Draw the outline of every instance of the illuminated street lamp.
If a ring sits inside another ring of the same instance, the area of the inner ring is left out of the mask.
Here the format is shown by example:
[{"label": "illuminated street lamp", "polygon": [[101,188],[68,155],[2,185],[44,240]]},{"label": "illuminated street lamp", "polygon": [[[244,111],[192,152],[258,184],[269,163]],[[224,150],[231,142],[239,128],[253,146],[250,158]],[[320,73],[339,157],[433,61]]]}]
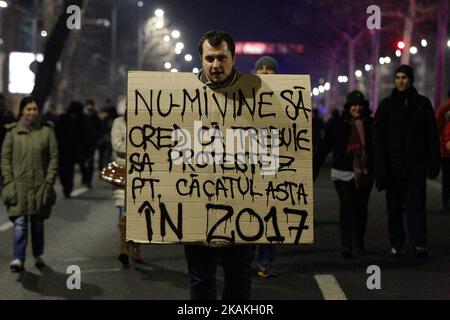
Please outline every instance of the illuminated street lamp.
[{"label": "illuminated street lamp", "polygon": [[0,1],[0,8],[7,8],[8,7],[8,3],[5,1]]},{"label": "illuminated street lamp", "polygon": [[173,32],[172,30],[172,37],[175,39],[179,38],[181,34],[180,33],[178,30],[174,30]]},{"label": "illuminated street lamp", "polygon": [[155,16],[159,17],[163,17],[164,15],[164,11],[161,9],[156,9],[154,13],[155,15]]},{"label": "illuminated street lamp", "polygon": [[418,53],[418,51],[417,47],[413,46],[414,47],[411,47],[409,51],[410,51],[410,53],[414,55]]},{"label": "illuminated street lamp", "polygon": [[193,61],[192,60],[192,55],[188,54],[186,54],[184,58],[187,62]]},{"label": "illuminated street lamp", "polygon": [[355,71],[355,75],[357,78],[361,78],[363,74],[361,70],[357,70]]},{"label": "illuminated street lamp", "polygon": [[427,47],[428,43],[426,39],[422,39],[421,42],[421,46],[423,47]]},{"label": "illuminated street lamp", "polygon": [[170,62],[166,62],[164,65],[164,66],[166,69],[170,69],[172,66]]},{"label": "illuminated street lamp", "polygon": [[48,34],[47,31],[43,30],[42,32],[41,30],[41,36],[45,38],[45,36],[46,38]]},{"label": "illuminated street lamp", "polygon": [[199,69],[195,67],[196,68],[193,68],[192,72],[196,74],[199,72]]}]

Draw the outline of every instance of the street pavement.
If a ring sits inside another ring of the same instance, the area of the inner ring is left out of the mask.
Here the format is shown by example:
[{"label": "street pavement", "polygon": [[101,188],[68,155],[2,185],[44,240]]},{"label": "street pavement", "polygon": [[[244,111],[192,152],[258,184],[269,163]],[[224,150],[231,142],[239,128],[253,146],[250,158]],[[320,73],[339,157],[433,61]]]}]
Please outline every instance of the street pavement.
[{"label": "street pavement", "polygon": [[[34,267],[29,243],[26,271],[20,275],[11,273],[9,268],[12,252],[12,230],[7,218],[5,207],[0,206],[0,299],[116,299],[120,300],[137,299],[156,300],[189,299],[185,259],[182,245],[147,245],[142,248],[145,264],[132,264],[129,269],[122,269],[118,259],[118,210],[114,207],[111,197],[111,187],[97,177],[92,190],[76,188],[76,196],[70,199],[63,199],[61,188],[57,185],[58,200],[51,217],[45,224],[45,257],[48,267],[40,271]],[[438,180],[429,182],[427,197],[430,258],[426,261],[416,260],[409,254],[399,259],[390,257],[387,230],[387,219],[384,193],[372,192],[366,238],[367,256],[346,260],[341,257],[337,197],[329,176],[329,161],[323,168],[314,188],[315,243],[311,245],[294,245],[278,246],[274,265],[280,276],[273,278],[259,279],[254,272],[252,287],[252,299],[265,300],[382,299],[450,299],[450,214],[439,213],[440,185]],[[68,290],[66,283],[68,278],[67,267],[77,265],[81,271],[81,290]],[[368,267],[374,265],[380,268],[380,289],[368,289],[367,282],[372,273],[367,273]],[[223,283],[223,271],[218,268],[218,285],[220,293]],[[76,184],[80,177],[76,176]]]}]

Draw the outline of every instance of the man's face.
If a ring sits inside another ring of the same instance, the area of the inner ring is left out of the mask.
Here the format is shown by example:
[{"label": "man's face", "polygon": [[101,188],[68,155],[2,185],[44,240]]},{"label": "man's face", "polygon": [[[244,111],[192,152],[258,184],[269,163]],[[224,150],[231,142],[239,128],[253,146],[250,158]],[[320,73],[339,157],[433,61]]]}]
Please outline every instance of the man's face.
[{"label": "man's face", "polygon": [[395,82],[396,86],[399,91],[404,91],[408,89],[411,85],[410,80],[405,73],[399,72],[395,75]]},{"label": "man's face", "polygon": [[203,47],[202,64],[204,71],[209,79],[214,83],[218,83],[222,82],[231,74],[235,59],[234,60],[226,42],[223,40],[219,47],[212,47],[206,39],[201,47]]},{"label": "man's face", "polygon": [[274,71],[271,67],[264,65],[260,66],[256,71],[256,74],[275,74],[275,69]]}]

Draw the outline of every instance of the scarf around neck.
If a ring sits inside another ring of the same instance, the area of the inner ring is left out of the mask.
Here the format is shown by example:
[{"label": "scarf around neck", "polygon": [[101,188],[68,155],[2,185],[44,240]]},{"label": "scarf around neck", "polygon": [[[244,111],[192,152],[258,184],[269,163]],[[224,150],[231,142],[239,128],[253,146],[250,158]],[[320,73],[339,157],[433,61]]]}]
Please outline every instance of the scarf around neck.
[{"label": "scarf around neck", "polygon": [[233,67],[231,74],[223,81],[219,83],[215,83],[210,80],[207,76],[203,69],[201,69],[198,75],[198,79],[203,83],[207,85],[210,89],[216,89],[225,88],[230,86],[234,84],[240,77],[241,76],[238,70],[237,70]]},{"label": "scarf around neck", "polygon": [[355,177],[355,183],[358,188],[368,177],[367,163],[366,140],[363,120],[360,119],[356,120],[350,120],[351,130],[346,150],[347,154],[353,154],[353,170]]},{"label": "scarf around neck", "polygon": [[19,119],[18,123],[25,128],[30,131],[33,129],[35,129],[37,127],[41,120],[40,116],[33,120],[29,120],[23,116]]}]

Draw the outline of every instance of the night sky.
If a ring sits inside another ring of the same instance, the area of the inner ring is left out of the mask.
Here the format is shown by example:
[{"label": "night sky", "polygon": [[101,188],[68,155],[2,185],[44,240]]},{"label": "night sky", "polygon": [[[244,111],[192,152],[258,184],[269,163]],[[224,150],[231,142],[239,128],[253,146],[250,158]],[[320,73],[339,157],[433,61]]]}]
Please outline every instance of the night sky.
[{"label": "night sky", "polygon": [[[234,0],[222,1],[188,0],[145,1],[146,6],[150,12],[159,7],[164,8],[166,18],[170,19],[171,25],[182,32],[182,40],[185,44],[186,50],[192,53],[197,66],[201,66],[197,51],[197,44],[202,34],[209,30],[217,29],[229,32],[236,41],[254,41],[296,43],[304,43],[304,38],[298,28],[293,28],[287,20],[289,7],[293,6],[300,10],[300,3],[306,3],[310,1],[286,1],[254,0],[238,1]],[[306,73],[306,63],[302,68],[302,57],[279,55],[275,57],[279,60],[281,72],[286,73]],[[244,73],[250,72],[258,56],[239,56],[235,65]],[[295,63],[289,63],[294,57]]]}]

